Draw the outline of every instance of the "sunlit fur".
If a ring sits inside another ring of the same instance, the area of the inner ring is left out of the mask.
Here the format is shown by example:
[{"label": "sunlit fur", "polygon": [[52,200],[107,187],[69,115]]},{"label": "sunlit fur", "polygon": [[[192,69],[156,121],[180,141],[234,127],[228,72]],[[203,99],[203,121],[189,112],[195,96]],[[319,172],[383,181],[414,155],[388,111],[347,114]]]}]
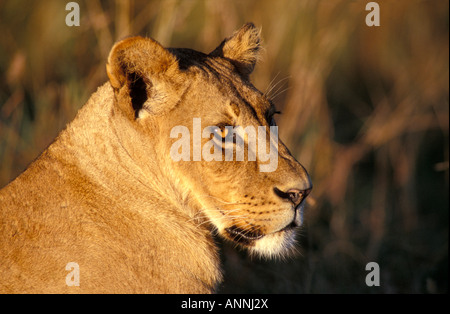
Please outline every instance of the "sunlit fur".
[{"label": "sunlit fur", "polygon": [[[213,237],[214,231],[253,254],[266,257],[285,256],[295,249],[295,226],[301,223],[292,201],[274,192],[293,189],[309,191],[311,183],[307,172],[291,155],[282,142],[278,142],[278,164],[274,172],[259,172],[260,161],[174,161],[170,156],[171,145],[177,140],[169,137],[174,126],[186,126],[192,134],[193,118],[201,118],[203,127],[217,125],[264,126],[268,129],[276,111],[270,100],[250,83],[249,77],[260,55],[260,31],[250,22],[225,40],[210,54],[187,49],[166,49],[153,39],[139,37],[126,38],[113,46],[107,61],[108,82],[99,88],[55,140],[29,168],[0,192],[0,293],[212,293],[222,278],[218,248]],[[65,267],[70,261],[80,265],[80,286],[67,286]],[[201,138],[202,146],[210,139]]]}]

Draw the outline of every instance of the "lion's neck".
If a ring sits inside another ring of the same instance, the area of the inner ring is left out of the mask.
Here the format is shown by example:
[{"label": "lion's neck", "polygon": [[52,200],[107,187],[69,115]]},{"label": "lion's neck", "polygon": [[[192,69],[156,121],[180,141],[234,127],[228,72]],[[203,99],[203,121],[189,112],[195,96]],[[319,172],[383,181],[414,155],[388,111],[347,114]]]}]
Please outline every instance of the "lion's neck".
[{"label": "lion's neck", "polygon": [[[113,94],[109,84],[105,84],[94,93],[87,103],[79,112],[75,119],[60,134],[56,140],[47,150],[47,154],[53,158],[76,169],[81,169],[86,181],[104,189],[117,191],[121,196],[130,193],[139,193],[146,194],[150,198],[158,195],[158,187],[162,184],[164,177],[155,162],[154,153],[149,145],[131,143],[127,138],[132,138],[137,136],[130,127],[126,127],[119,117],[115,116],[113,105]],[[147,158],[147,163],[137,162],[134,157],[143,155]],[[133,191],[122,191],[122,186],[133,186]]]},{"label": "lion's neck", "polygon": [[[216,247],[208,226],[194,217],[198,210],[196,201],[176,182],[168,169],[161,168],[152,154],[151,146],[134,147],[122,139],[127,136],[126,131],[120,130],[120,122],[114,121],[114,116],[107,115],[112,111],[112,91],[109,86],[103,85],[80,111],[77,116],[58,137],[37,162],[48,165],[47,169],[56,168],[65,183],[61,188],[75,189],[74,195],[88,193],[89,202],[94,203],[103,211],[102,215],[108,217],[108,211],[117,217],[117,210],[138,215],[141,227],[165,239],[173,239],[163,245],[172,247],[173,251],[183,252],[198,256],[198,260],[191,265],[186,265],[186,270],[192,266],[193,276],[201,278],[211,286],[220,278],[219,264]],[[147,163],[137,162],[132,157],[137,154],[147,156]],[[151,245],[152,239],[146,239],[146,245]],[[156,247],[161,246],[161,239],[157,240]],[[180,261],[186,258],[180,256]]]}]

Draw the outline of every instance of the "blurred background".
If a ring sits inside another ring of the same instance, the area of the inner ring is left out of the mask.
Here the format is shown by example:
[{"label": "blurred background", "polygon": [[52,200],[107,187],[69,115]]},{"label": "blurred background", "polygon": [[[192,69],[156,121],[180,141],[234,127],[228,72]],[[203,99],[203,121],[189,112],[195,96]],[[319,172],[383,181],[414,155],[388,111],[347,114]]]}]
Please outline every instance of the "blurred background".
[{"label": "blurred background", "polygon": [[[305,215],[306,223],[299,235],[299,256],[280,261],[268,261],[250,257],[226,243],[221,243],[226,277],[218,292],[230,293],[448,293],[449,185],[449,1],[380,0],[380,27],[368,27],[365,23],[367,1],[359,0],[236,0],[76,1],[80,7],[80,27],[68,27],[65,23],[67,1],[0,0],[0,188],[7,184],[47,147],[99,85],[106,81],[105,63],[109,50],[115,41],[130,34],[154,37],[165,46],[186,47],[209,53],[226,37],[249,20],[262,28],[265,52],[252,77],[255,86],[262,91],[271,90],[270,94],[282,115],[277,117],[280,136],[294,155],[309,171],[314,187]],[[381,286],[369,288],[365,283],[367,262],[379,263]]]}]

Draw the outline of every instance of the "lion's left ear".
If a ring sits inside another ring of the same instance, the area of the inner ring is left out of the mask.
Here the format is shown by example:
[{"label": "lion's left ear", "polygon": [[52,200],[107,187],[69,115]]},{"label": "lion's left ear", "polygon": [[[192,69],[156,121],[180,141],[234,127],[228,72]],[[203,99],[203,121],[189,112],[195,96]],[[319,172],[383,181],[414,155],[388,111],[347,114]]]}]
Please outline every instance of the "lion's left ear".
[{"label": "lion's left ear", "polygon": [[253,23],[247,23],[238,30],[230,37],[224,40],[214,51],[210,53],[210,56],[217,56],[226,58],[232,61],[242,75],[247,76],[252,72],[260,56],[261,42],[260,29],[256,28]]},{"label": "lion's left ear", "polygon": [[154,40],[137,36],[125,39],[115,44],[111,50],[106,67],[111,86],[112,86],[116,95],[117,104],[132,120],[144,116],[148,113],[158,113],[166,106],[170,104],[171,86],[168,82],[172,78],[176,76],[178,67],[176,58],[166,49]]}]

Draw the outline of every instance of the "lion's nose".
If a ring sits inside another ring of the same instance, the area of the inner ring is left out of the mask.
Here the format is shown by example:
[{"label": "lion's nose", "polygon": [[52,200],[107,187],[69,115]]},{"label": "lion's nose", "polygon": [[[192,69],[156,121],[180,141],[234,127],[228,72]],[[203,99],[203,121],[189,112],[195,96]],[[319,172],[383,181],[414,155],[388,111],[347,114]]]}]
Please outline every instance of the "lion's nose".
[{"label": "lion's nose", "polygon": [[304,199],[308,196],[311,191],[311,188],[305,190],[295,189],[289,189],[288,191],[284,192],[275,187],[274,190],[275,194],[284,199],[291,201],[295,207],[296,207],[302,203]]}]

